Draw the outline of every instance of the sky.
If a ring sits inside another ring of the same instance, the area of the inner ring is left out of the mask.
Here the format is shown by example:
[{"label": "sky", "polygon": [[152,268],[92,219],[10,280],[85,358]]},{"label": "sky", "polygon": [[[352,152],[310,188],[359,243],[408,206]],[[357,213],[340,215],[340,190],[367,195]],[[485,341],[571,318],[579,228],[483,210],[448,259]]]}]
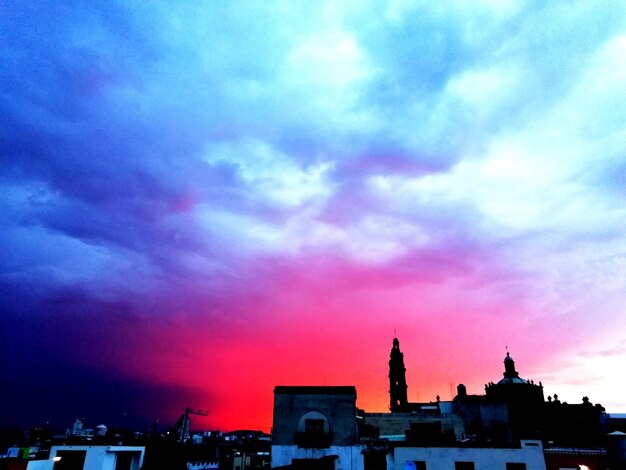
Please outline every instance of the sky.
[{"label": "sky", "polygon": [[187,407],[209,411],[207,417],[193,417],[195,429],[270,429],[275,385],[356,385],[359,407],[371,412],[388,410],[388,360],[393,338],[397,335],[405,360],[410,401],[450,400],[460,382],[473,394],[484,393],[484,384],[501,378],[507,347],[522,377],[543,382],[545,394],[578,404],[585,395],[611,412],[625,412],[626,309],[626,4],[601,1],[245,1],[26,1],[0,3],[0,277],[1,425],[69,427],[76,417],[89,426],[145,426],[155,420],[170,427]]}]

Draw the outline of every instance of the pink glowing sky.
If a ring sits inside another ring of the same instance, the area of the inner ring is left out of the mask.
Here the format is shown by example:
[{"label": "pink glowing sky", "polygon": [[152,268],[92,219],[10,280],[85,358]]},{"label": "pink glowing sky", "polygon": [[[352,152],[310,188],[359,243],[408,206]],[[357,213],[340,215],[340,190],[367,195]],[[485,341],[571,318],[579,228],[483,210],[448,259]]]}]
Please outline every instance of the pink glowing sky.
[{"label": "pink glowing sky", "polygon": [[546,393],[576,403],[585,395],[611,412],[625,412],[626,248],[626,6],[616,2],[303,2],[64,2],[22,2],[0,6],[0,179],[1,346],[6,365],[2,425],[51,423],[63,429],[78,416],[88,424],[142,426],[156,418],[170,426],[186,407],[210,410],[193,425],[205,429],[270,428],[274,385],[356,385],[359,407],[372,411],[387,410],[387,361],[394,334],[401,340],[411,401],[447,400],[459,382],[471,393],[482,393],[485,382],[499,379],[507,345],[523,377],[543,382]]}]

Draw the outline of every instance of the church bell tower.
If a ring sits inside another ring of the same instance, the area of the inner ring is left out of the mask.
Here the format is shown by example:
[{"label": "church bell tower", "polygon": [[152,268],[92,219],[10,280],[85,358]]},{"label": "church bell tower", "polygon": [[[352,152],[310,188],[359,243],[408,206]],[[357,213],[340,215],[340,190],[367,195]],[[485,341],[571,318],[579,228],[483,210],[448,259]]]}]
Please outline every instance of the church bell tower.
[{"label": "church bell tower", "polygon": [[407,404],[407,396],[406,371],[404,364],[403,354],[400,350],[399,345],[399,340],[395,337],[393,341],[393,346],[391,350],[389,363],[390,397],[390,408],[391,412],[398,412],[403,411]]}]

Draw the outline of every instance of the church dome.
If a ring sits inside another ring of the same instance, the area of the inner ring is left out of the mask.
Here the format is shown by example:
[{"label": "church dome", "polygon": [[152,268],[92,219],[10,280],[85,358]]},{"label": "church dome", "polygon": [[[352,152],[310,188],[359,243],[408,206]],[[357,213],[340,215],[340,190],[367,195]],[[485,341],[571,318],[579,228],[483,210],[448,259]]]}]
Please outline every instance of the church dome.
[{"label": "church dome", "polygon": [[518,377],[505,377],[498,382],[498,385],[505,384],[525,384],[529,382],[525,379]]}]

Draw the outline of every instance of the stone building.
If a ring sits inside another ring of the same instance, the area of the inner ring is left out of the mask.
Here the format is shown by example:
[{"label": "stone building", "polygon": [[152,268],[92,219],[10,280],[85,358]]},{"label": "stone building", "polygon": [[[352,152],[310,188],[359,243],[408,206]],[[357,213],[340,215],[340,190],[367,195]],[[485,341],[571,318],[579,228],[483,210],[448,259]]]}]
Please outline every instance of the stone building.
[{"label": "stone building", "polygon": [[332,470],[336,468],[351,469],[363,469],[361,452],[363,448],[359,443],[356,402],[356,388],[351,386],[277,386],[274,391],[273,439],[272,444],[272,468],[290,465],[294,468],[313,468],[321,470]]}]

